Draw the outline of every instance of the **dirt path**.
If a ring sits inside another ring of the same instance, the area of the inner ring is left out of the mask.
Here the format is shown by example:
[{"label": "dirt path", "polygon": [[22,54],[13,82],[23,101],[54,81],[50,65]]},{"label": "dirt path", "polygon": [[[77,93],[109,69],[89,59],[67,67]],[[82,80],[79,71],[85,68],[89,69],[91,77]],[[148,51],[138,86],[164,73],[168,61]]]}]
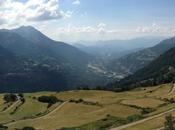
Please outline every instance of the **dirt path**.
[{"label": "dirt path", "polygon": [[18,120],[18,121],[8,123],[7,125],[6,123],[6,126],[10,126],[18,123],[22,121],[35,121],[41,119],[46,118],[55,112],[61,109],[64,105],[68,103],[70,101],[66,101],[60,105],[52,111],[45,115],[40,117],[38,117],[31,119]]},{"label": "dirt path", "polygon": [[164,127],[160,127],[162,128],[152,129],[155,130],[164,130]]},{"label": "dirt path", "polygon": [[173,84],[173,86],[171,90],[168,94],[169,95],[173,94],[175,91],[175,84]]},{"label": "dirt path", "polygon": [[[129,127],[132,126],[145,122],[153,119],[156,118],[160,117],[169,113],[175,111],[175,109],[173,109],[168,111],[152,116],[141,120],[128,124],[118,127],[110,129],[111,130],[121,130]],[[156,130],[160,130],[163,128],[158,128],[160,129],[156,129]]]},{"label": "dirt path", "polygon": [[0,113],[5,113],[9,111],[19,103],[20,101],[19,100],[14,103],[4,111]]},{"label": "dirt path", "polygon": [[9,111],[14,107],[21,101],[19,96],[17,96],[17,101],[15,102],[9,107],[4,111],[0,113],[5,113]]},{"label": "dirt path", "polygon": [[68,103],[70,101],[67,101],[63,103],[57,107],[57,108],[45,115],[37,118],[34,118],[38,120],[39,119],[45,118],[49,116],[55,112],[61,109],[64,105]]}]

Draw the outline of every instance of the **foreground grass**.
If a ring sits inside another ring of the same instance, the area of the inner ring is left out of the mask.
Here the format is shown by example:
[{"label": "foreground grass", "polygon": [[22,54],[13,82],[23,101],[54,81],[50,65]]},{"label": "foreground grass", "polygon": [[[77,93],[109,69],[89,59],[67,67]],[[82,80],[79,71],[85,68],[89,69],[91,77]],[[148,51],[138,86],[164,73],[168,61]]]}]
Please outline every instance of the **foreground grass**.
[{"label": "foreground grass", "polygon": [[[76,102],[71,102],[67,103],[58,110],[55,111],[51,114],[42,118],[37,119],[33,120],[22,120],[15,123],[9,126],[10,130],[14,130],[16,128],[21,128],[25,126],[32,126],[38,129],[43,129],[54,130],[66,127],[73,129],[76,128],[87,130],[94,128],[98,129],[99,128],[114,127],[128,123],[127,118],[134,115],[141,115],[142,109],[147,107],[156,110],[149,113],[142,115],[143,117],[147,117],[169,110],[175,108],[175,104],[170,104],[163,100],[165,98],[171,98],[174,96],[167,93],[172,89],[172,84],[163,85],[154,87],[142,88],[136,89],[131,91],[118,93],[106,91],[97,91],[93,90],[85,91],[72,91],[56,93],[50,92],[31,93],[25,94],[26,103],[22,105],[14,115],[9,115],[8,113],[4,114],[0,114],[0,121],[4,121],[6,117],[7,120],[12,119],[16,120],[20,118],[33,116],[43,112],[47,109],[47,104],[44,104],[37,101],[33,97],[37,98],[37,97],[45,95],[54,95],[59,99],[65,101],[82,99],[85,102],[74,103]],[[149,130],[151,128],[155,128],[160,127],[156,125],[145,126],[142,128],[146,127],[145,130]],[[140,129],[143,125],[134,127],[134,126],[127,130],[137,129],[136,128]],[[158,124],[161,126],[164,120]],[[91,102],[90,104],[86,104],[86,102]],[[107,115],[110,115],[110,117],[107,118]]]},{"label": "foreground grass", "polygon": [[118,126],[123,125],[127,123],[127,120],[123,118],[113,117],[109,117],[111,116],[107,117],[103,119],[99,120],[95,122],[90,123],[85,125],[83,125],[79,127],[67,128],[62,128],[58,130],[93,130],[91,129],[98,130],[104,130],[110,127],[116,125],[114,126]]}]

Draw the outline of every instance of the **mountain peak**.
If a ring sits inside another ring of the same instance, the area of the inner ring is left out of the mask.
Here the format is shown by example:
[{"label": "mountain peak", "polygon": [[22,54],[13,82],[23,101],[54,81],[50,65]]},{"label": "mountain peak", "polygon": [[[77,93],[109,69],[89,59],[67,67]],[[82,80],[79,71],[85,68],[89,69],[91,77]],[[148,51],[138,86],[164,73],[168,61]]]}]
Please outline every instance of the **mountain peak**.
[{"label": "mountain peak", "polygon": [[29,25],[30,26],[23,26],[25,25],[18,27],[21,28],[24,29],[22,28],[27,29],[36,29],[34,27]]},{"label": "mountain peak", "polygon": [[22,31],[29,32],[33,31],[31,32],[39,32],[37,29],[32,26],[22,26],[13,30],[15,30]]},{"label": "mountain peak", "polygon": [[31,41],[32,39],[32,42],[39,43],[40,42],[46,41],[50,40],[48,41],[52,40],[50,39],[35,28],[32,26],[22,26],[20,27],[12,30],[12,31]]}]

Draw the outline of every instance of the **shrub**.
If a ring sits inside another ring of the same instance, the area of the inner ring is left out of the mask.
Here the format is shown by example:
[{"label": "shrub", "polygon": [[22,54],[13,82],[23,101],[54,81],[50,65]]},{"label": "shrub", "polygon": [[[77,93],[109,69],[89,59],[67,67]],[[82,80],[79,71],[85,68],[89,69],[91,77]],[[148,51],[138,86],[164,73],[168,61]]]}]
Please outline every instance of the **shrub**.
[{"label": "shrub", "polygon": [[9,102],[13,102],[17,101],[17,96],[14,94],[5,94],[3,100],[4,98],[4,101],[8,103]]},{"label": "shrub", "polygon": [[83,99],[79,99],[78,102],[83,102],[84,100]]},{"label": "shrub", "polygon": [[21,102],[24,103],[25,103],[25,98],[21,98]]},{"label": "shrub", "polygon": [[127,119],[128,122],[132,122],[137,121],[144,118],[143,117],[142,115],[131,115],[133,116],[128,116]]},{"label": "shrub", "polygon": [[174,98],[172,98],[168,101],[171,103],[175,103],[175,102]]},{"label": "shrub", "polygon": [[59,101],[61,101],[56,98],[58,97],[52,96],[42,96],[38,98],[38,101],[41,102],[45,103],[54,104],[58,102]]},{"label": "shrub", "polygon": [[22,98],[24,97],[23,93],[19,93],[18,96]]},{"label": "shrub", "polygon": [[21,130],[37,130],[35,128],[31,127],[25,127]]},{"label": "shrub", "polygon": [[106,115],[107,117],[111,117],[111,115],[109,114]]},{"label": "shrub", "polygon": [[165,118],[166,120],[164,124],[164,130],[175,130],[174,123],[174,117],[173,119],[172,115],[167,115]]},{"label": "shrub", "polygon": [[152,108],[143,108],[141,114],[148,114],[156,110]]},{"label": "shrub", "polygon": [[68,101],[70,102],[74,102],[76,101],[72,99],[70,100]]},{"label": "shrub", "polygon": [[4,125],[0,124],[0,130],[7,130],[9,128],[6,126],[2,126]]}]

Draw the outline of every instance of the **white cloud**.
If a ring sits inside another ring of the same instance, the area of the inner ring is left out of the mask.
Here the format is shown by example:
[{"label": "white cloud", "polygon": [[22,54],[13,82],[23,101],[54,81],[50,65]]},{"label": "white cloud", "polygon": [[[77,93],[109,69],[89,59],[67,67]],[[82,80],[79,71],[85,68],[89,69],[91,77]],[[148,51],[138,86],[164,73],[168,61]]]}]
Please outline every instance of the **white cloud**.
[{"label": "white cloud", "polygon": [[137,27],[136,31],[142,33],[150,33],[157,32],[157,34],[160,30],[161,32],[161,28],[159,24],[158,26],[158,24],[154,22],[154,24],[153,22],[151,26],[145,26],[139,27],[141,26]]},{"label": "white cloud", "polygon": [[87,41],[93,41],[106,40],[125,39],[129,39],[138,37],[151,36],[161,36],[166,37],[173,36],[175,33],[175,27],[162,26],[156,23],[153,23],[149,26],[145,26],[126,28],[109,27],[104,23],[100,23],[95,26],[75,26],[70,24],[64,27],[58,27],[55,34],[55,32],[52,33],[51,31],[50,35],[51,37],[56,39],[57,40],[68,42]]},{"label": "white cloud", "polygon": [[9,26],[13,24],[17,24],[18,23],[23,24],[30,21],[32,22],[41,21],[45,21],[52,20],[56,19],[67,18],[71,17],[72,14],[71,11],[63,12],[65,11],[60,10],[59,5],[59,0],[28,0],[27,2],[23,2],[11,0],[0,0],[0,24],[5,24],[5,23]]},{"label": "white cloud", "polygon": [[76,5],[80,5],[80,0],[74,0],[72,4]]}]

